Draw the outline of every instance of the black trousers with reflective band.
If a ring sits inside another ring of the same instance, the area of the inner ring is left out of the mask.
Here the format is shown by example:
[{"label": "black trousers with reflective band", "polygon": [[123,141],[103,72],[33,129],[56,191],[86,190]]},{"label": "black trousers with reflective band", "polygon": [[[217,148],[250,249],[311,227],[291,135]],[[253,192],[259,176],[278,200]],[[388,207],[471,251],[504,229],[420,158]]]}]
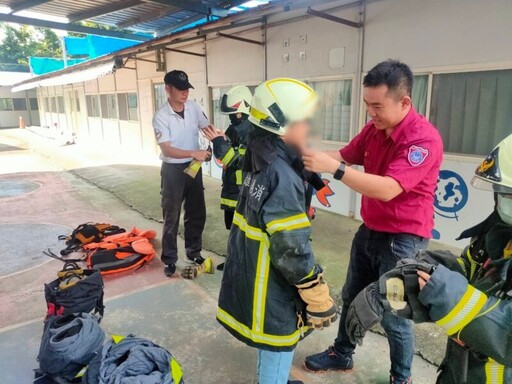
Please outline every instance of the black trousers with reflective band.
[{"label": "black trousers with reflective band", "polygon": [[200,254],[202,247],[202,234],[205,226],[206,214],[204,191],[202,176],[202,170],[200,170],[194,179],[183,172],[190,163],[174,164],[163,162],[161,170],[161,187],[163,219],[164,221],[162,237],[162,252],[161,259],[164,264],[175,264],[178,259],[178,253],[177,240],[180,216],[182,205],[184,209],[184,233],[186,254],[189,259],[193,259]]}]

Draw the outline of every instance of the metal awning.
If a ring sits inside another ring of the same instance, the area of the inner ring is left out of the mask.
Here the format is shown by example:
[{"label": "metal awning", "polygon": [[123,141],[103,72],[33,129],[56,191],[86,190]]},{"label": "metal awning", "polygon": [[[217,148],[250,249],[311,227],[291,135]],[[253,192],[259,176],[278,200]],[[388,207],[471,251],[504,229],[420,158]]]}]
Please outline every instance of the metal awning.
[{"label": "metal awning", "polygon": [[32,81],[26,81],[12,88],[11,92],[18,92],[42,86],[52,86],[70,84],[96,79],[114,73],[117,68],[118,68],[119,64],[118,60],[113,60],[85,69],[62,74],[57,76],[40,79],[37,77],[33,78]]},{"label": "metal awning", "polygon": [[[31,25],[106,36],[137,39],[143,41],[155,36],[166,34],[193,23],[211,21],[217,18],[227,16],[230,9],[247,2],[248,0],[102,0],[0,0],[0,21]],[[85,27],[76,23],[82,21],[89,21],[117,28],[113,30]]]}]

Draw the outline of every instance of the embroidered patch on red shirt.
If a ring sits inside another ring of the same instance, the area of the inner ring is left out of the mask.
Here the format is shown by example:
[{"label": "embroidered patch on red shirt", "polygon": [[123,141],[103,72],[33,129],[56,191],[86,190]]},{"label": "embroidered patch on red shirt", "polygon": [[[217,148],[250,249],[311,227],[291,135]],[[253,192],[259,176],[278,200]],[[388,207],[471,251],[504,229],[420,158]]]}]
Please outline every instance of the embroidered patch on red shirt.
[{"label": "embroidered patch on red shirt", "polygon": [[412,145],[409,149],[408,156],[408,160],[412,167],[413,166],[418,166],[422,164],[428,156],[429,154],[429,150],[421,147],[419,146]]}]

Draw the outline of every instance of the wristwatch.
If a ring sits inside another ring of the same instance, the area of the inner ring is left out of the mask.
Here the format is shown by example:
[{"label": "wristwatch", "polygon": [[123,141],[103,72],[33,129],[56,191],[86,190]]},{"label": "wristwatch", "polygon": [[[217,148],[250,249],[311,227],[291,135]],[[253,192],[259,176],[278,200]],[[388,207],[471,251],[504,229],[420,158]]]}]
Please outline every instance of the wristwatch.
[{"label": "wristwatch", "polygon": [[346,164],[342,162],[340,162],[340,166],[339,167],[333,175],[334,179],[339,180],[341,180],[343,177],[345,173]]}]

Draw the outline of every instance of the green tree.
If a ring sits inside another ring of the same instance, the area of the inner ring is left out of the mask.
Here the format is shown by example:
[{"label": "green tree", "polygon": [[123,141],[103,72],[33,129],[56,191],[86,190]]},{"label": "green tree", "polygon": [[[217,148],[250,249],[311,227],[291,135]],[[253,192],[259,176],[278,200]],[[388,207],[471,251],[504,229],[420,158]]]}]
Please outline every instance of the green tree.
[{"label": "green tree", "polygon": [[5,23],[0,25],[2,38],[0,46],[0,63],[13,64],[28,64],[28,59],[30,56],[61,57],[62,53],[59,37],[51,30],[47,28],[33,27],[26,25],[21,25],[18,27]]}]

